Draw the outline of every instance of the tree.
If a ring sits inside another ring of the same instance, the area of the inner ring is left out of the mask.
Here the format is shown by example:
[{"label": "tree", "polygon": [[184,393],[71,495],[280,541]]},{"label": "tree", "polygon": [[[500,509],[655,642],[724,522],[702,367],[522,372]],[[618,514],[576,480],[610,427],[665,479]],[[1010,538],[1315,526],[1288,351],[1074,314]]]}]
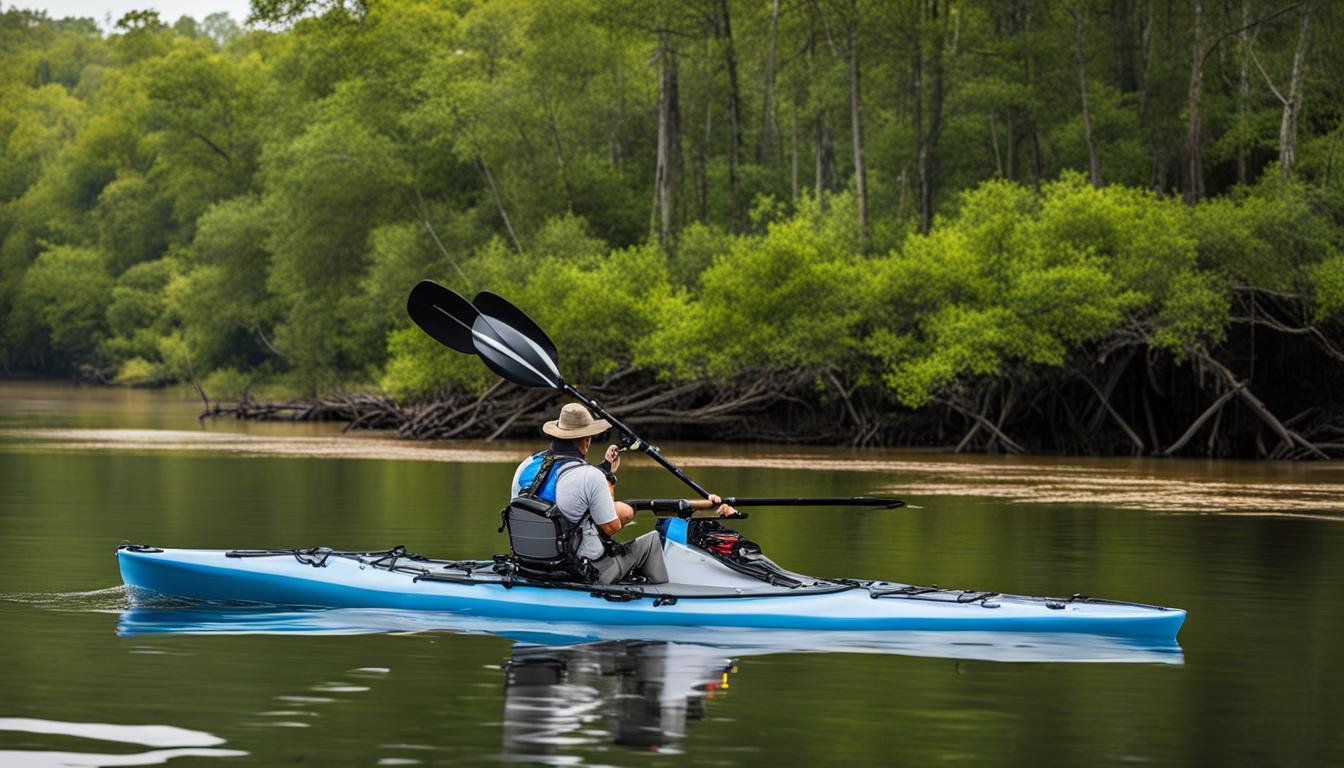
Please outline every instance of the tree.
[{"label": "tree", "polygon": [[657,222],[657,233],[659,242],[666,245],[670,242],[675,226],[676,201],[675,196],[680,174],[680,121],[678,79],[676,51],[672,45],[670,32],[664,29],[659,31],[659,46],[657,54],[658,80],[658,124],[654,192],[654,206]]},{"label": "tree", "polygon": [[1088,152],[1090,181],[1094,187],[1100,187],[1102,183],[1099,160],[1096,143],[1093,133],[1091,113],[1089,109],[1087,83],[1085,69],[1084,25],[1082,10],[1070,5],[1069,10],[1074,22],[1073,32],[1078,83],[1080,92],[1083,126]]},{"label": "tree", "polygon": [[241,30],[237,23],[225,12],[216,12],[205,16],[200,30],[218,46],[223,47],[229,43],[240,34]]},{"label": "tree", "polygon": [[1193,28],[1192,57],[1186,109],[1187,113],[1187,131],[1185,201],[1189,204],[1194,204],[1198,199],[1202,190],[1199,150],[1200,138],[1200,121],[1199,100],[1203,77],[1204,47],[1202,0],[1194,0],[1193,11]]},{"label": "tree", "polygon": [[101,254],[89,248],[58,246],[44,250],[23,276],[13,310],[13,319],[18,326],[31,325],[41,336],[40,347],[29,350],[29,362],[38,367],[69,373],[75,372],[81,363],[95,362],[93,354],[107,334],[105,311],[112,286],[112,279]]},{"label": "tree", "polygon": [[1288,98],[1280,96],[1283,106],[1283,115],[1279,132],[1280,155],[1279,162],[1281,178],[1286,181],[1290,178],[1296,157],[1297,147],[1297,130],[1298,116],[1301,110],[1303,97],[1303,79],[1311,13],[1309,0],[1303,0],[1300,4],[1300,29],[1297,46],[1294,55]]}]

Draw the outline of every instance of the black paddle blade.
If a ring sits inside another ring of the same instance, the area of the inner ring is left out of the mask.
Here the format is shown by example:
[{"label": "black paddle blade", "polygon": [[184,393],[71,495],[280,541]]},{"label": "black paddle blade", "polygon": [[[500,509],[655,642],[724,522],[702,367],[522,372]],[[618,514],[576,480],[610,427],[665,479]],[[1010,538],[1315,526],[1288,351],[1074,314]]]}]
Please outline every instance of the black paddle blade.
[{"label": "black paddle blade", "polygon": [[475,296],[472,302],[481,313],[502,321],[530,339],[558,366],[558,354],[557,349],[549,337],[528,315],[511,303],[500,296],[488,291],[482,291]]},{"label": "black paddle blade", "polygon": [[480,314],[473,325],[474,350],[491,370],[507,380],[526,387],[562,388],[563,380],[553,359],[538,345],[525,335],[500,319]]},{"label": "black paddle blade", "polygon": [[[424,280],[415,286],[408,298],[407,309],[413,321],[434,339],[455,350],[470,354],[478,354],[490,369],[507,380],[528,387],[560,388],[563,383],[551,351],[544,348],[504,320],[485,316],[473,305],[457,293],[432,281]],[[535,324],[528,319],[527,324],[535,329]]]},{"label": "black paddle blade", "polygon": [[473,340],[472,328],[479,315],[478,310],[462,296],[431,280],[423,280],[415,286],[408,297],[407,310],[412,320],[431,337],[448,347],[463,353],[474,354],[476,350]]}]

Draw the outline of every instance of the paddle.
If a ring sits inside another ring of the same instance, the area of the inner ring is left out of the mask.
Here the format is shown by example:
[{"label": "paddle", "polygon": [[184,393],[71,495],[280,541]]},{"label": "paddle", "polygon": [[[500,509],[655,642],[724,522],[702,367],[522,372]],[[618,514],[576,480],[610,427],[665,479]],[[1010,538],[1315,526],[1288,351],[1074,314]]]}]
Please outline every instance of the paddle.
[{"label": "paddle", "polygon": [[559,372],[557,351],[550,339],[527,315],[503,298],[488,292],[479,293],[475,305],[451,290],[432,281],[423,280],[413,289],[408,299],[407,310],[413,321],[434,339],[457,351],[477,354],[490,369],[508,381],[527,387],[557,389],[573,397],[630,439],[631,448],[643,452],[703,497],[709,497],[709,492],[661,455],[658,451],[594,401],[566,382]]}]

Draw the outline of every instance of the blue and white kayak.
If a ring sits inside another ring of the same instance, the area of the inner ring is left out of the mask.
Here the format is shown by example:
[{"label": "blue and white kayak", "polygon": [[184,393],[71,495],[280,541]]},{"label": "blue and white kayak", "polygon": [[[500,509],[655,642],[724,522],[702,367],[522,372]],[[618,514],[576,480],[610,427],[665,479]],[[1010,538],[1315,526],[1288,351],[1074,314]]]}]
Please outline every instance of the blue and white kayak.
[{"label": "blue and white kayak", "polygon": [[155,594],[194,601],[334,608],[360,608],[446,612],[465,617],[571,625],[675,627],[717,627],[788,630],[1078,633],[1142,639],[1156,643],[1173,643],[1186,615],[1179,609],[1077,596],[1059,599],[1008,595],[985,591],[927,588],[892,582],[812,578],[783,569],[757,552],[728,557],[668,537],[663,547],[670,583],[602,585],[537,581],[518,577],[498,560],[440,561],[406,553],[402,548],[376,552],[338,552],[327,548],[241,551],[174,549],[124,545],[117,552],[122,577],[137,599],[152,604]]}]

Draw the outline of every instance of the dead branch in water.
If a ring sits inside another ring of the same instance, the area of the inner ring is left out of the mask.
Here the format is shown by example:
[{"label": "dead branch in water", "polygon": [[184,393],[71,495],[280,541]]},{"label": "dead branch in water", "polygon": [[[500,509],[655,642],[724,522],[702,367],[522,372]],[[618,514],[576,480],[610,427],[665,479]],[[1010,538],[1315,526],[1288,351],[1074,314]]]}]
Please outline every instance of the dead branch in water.
[{"label": "dead branch in water", "polygon": [[342,394],[296,402],[257,402],[246,396],[239,402],[229,405],[216,402],[200,414],[200,419],[231,417],[241,420],[277,421],[348,421],[343,432],[354,428],[386,429],[395,427],[402,417],[402,411],[394,400],[387,397],[369,394]]},{"label": "dead branch in water", "polygon": [[[1060,368],[1012,364],[995,376],[958,381],[933,398],[933,406],[915,410],[903,407],[885,385],[860,371],[758,371],[730,380],[663,381],[655,372],[628,367],[614,371],[598,384],[579,387],[647,438],[865,446],[907,446],[930,450],[1022,453],[1029,451],[1092,455],[1127,454],[1236,456],[1281,459],[1325,458],[1344,455],[1344,408],[1312,389],[1292,390],[1299,378],[1282,376],[1294,360],[1266,345],[1274,356],[1254,378],[1233,371],[1255,371],[1253,351],[1228,342],[1217,353],[1193,346],[1180,357],[1148,346],[1136,335],[1097,349],[1082,350]],[[212,404],[202,417],[300,421],[329,420],[346,421],[346,429],[391,429],[404,439],[541,439],[539,424],[554,417],[565,397],[556,391],[529,389],[500,380],[485,390],[446,389],[434,401],[403,406],[388,397],[368,394],[340,394],[299,402],[260,402],[249,398],[232,405]],[[1299,342],[1295,354],[1319,355],[1310,334],[1286,334]],[[1293,417],[1282,420],[1274,411],[1290,409]]]}]

